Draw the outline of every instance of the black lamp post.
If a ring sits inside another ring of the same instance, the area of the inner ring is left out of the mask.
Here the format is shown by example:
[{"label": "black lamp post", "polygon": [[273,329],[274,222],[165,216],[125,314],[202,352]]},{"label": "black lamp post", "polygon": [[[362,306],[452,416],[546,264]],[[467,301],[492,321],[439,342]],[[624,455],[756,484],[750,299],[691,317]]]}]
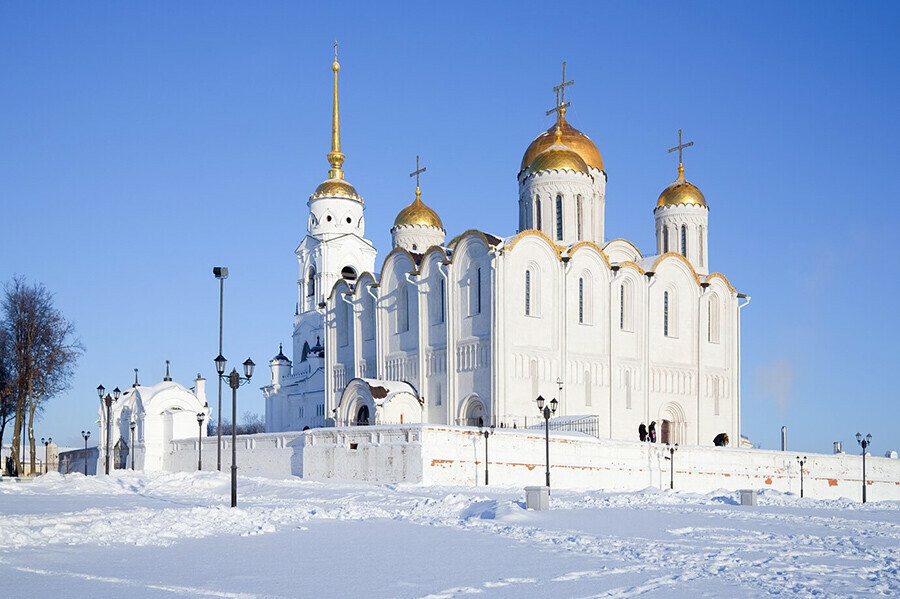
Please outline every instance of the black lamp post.
[{"label": "black lamp post", "polygon": [[801,457],[797,456],[797,460],[800,466],[800,497],[803,498],[804,496],[804,472],[803,468],[807,460],[806,456]]},{"label": "black lamp post", "polygon": [[224,374],[227,362],[226,358],[220,353],[215,359],[216,369],[219,376],[220,380],[227,380],[232,390],[232,455],[231,478],[231,506],[236,508],[237,502],[237,476],[236,453],[236,412],[237,390],[241,385],[249,382],[252,376],[255,365],[249,357],[243,364],[244,377],[240,376],[235,368],[226,378]]},{"label": "black lamp post", "polygon": [[674,454],[678,449],[678,445],[677,443],[673,446],[668,444],[666,451],[669,451],[669,456],[665,456],[665,459],[670,461],[670,489],[674,490]]},{"label": "black lamp post", "polygon": [[494,426],[483,429],[481,433],[484,437],[485,441],[485,486],[489,485],[488,456],[488,437],[492,434],[494,430]]},{"label": "black lamp post", "polygon": [[52,438],[45,439],[43,437],[41,440],[45,447],[44,471],[45,475],[48,471],[48,447],[51,442],[52,444]]},{"label": "black lamp post", "polygon": [[545,421],[545,436],[546,458],[546,486],[550,488],[550,468],[549,445],[549,420],[556,411],[558,404],[558,402],[556,398],[551,399],[549,407],[545,406],[545,400],[540,394],[536,400],[537,406]]},{"label": "black lamp post", "polygon": [[[224,281],[228,276],[228,267],[214,267],[213,270],[214,277],[220,281],[219,324],[219,342],[218,355],[222,358],[223,322],[223,303]],[[217,470],[221,472],[222,424],[222,376],[223,372],[219,372],[218,392],[217,431]]]},{"label": "black lamp post", "polygon": [[98,394],[102,402],[106,407],[107,430],[105,460],[105,473],[109,476],[110,466],[111,432],[111,404],[118,399],[121,393],[118,387],[114,389],[113,393],[114,397],[109,394],[104,395],[105,389],[102,384],[97,387]]},{"label": "black lamp post", "polygon": [[129,426],[131,434],[131,468],[134,472],[135,468],[135,454],[136,450],[135,443],[135,437],[136,421],[132,420]]},{"label": "black lamp post", "polygon": [[205,418],[205,414],[201,412],[196,415],[197,420],[198,424],[198,471],[202,471],[202,426]]},{"label": "black lamp post", "polygon": [[867,484],[866,479],[866,473],[865,458],[868,446],[871,444],[872,438],[872,434],[867,434],[864,439],[860,433],[856,433],[856,439],[862,448],[862,461],[863,473],[862,480],[862,502],[866,504],[866,488]]},{"label": "black lamp post", "polygon": [[84,475],[87,476],[88,472],[88,464],[87,447],[87,443],[89,438],[91,434],[90,431],[86,431],[82,430],[81,434],[84,440],[85,445],[84,450],[85,448],[84,457]]}]

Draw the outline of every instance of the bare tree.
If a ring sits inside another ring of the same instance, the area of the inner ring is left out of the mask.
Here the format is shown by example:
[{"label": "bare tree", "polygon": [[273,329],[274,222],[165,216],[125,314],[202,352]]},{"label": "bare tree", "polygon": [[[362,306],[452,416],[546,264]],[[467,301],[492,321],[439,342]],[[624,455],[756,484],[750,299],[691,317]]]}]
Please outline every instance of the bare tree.
[{"label": "bare tree", "polygon": [[27,431],[29,443],[31,472],[36,471],[36,458],[34,430],[35,420],[48,400],[69,387],[75,365],[83,350],[82,345],[74,336],[74,327],[53,304],[53,295],[41,284],[29,285],[23,277],[17,275],[5,286],[2,307],[3,320],[0,324],[8,336],[9,354],[9,367],[15,400],[12,456],[16,464],[21,463],[20,451],[23,433]]},{"label": "bare tree", "polygon": [[243,424],[238,426],[238,434],[252,434],[265,432],[265,421],[263,417],[258,414],[249,411],[245,411],[241,417]]},{"label": "bare tree", "polygon": [[5,429],[7,425],[12,419],[15,413],[15,399],[14,387],[11,374],[10,355],[11,349],[8,332],[0,325],[0,446],[2,446],[5,435]]}]

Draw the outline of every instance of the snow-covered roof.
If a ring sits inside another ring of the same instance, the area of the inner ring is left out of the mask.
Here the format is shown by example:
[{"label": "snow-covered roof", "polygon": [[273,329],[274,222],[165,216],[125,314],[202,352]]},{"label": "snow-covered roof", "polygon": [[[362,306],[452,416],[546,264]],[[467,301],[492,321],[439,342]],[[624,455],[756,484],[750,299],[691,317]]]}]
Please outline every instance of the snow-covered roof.
[{"label": "snow-covered roof", "polygon": [[401,393],[409,394],[418,399],[418,394],[414,387],[408,383],[400,381],[392,381],[376,379],[364,379],[359,379],[368,385],[371,394],[374,401],[375,405],[379,406],[388,402],[395,396]]}]

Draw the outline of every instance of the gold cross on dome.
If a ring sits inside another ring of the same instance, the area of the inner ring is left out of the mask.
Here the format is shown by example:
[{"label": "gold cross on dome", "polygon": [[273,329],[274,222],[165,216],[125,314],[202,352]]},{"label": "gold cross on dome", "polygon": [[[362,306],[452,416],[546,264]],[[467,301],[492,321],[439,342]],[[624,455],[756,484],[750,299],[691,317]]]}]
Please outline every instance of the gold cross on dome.
[{"label": "gold cross on dome", "polygon": [[668,149],[668,153],[671,153],[677,150],[679,153],[679,168],[683,165],[682,155],[683,149],[693,146],[694,142],[692,141],[685,143],[682,142],[682,129],[679,129],[678,132],[679,141],[678,145],[672,148]]},{"label": "gold cross on dome", "polygon": [[566,81],[566,77],[565,73],[566,69],[566,63],[564,60],[562,70],[562,78],[561,83],[553,88],[556,94],[556,104],[554,108],[546,111],[547,116],[548,115],[555,112],[558,114],[558,118],[561,117],[565,110],[570,104],[565,102],[565,88],[574,84],[574,80]]},{"label": "gold cross on dome", "polygon": [[419,175],[427,170],[425,167],[420,168],[419,163],[419,157],[417,154],[416,161],[416,170],[408,175],[411,177],[416,176],[416,185],[419,189]]}]

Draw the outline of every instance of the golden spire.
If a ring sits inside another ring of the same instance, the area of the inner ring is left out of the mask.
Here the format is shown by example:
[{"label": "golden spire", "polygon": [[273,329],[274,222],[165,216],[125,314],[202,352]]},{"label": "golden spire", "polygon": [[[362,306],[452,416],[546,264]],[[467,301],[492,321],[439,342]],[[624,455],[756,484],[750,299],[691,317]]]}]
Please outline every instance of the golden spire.
[{"label": "golden spire", "polygon": [[679,165],[678,170],[679,174],[678,179],[684,179],[683,154],[683,149],[693,146],[694,142],[692,141],[685,143],[682,142],[682,129],[679,129],[678,132],[679,141],[678,145],[672,148],[668,149],[668,153],[671,153],[677,150],[679,154]]},{"label": "golden spire", "polygon": [[335,39],[334,46],[334,60],[332,66],[334,76],[332,134],[331,151],[327,156],[330,165],[329,176],[332,179],[343,179],[344,174],[341,168],[345,158],[344,154],[341,152],[340,141],[339,107],[338,94],[338,73],[340,69],[340,65],[337,59],[337,48],[338,44]]}]

